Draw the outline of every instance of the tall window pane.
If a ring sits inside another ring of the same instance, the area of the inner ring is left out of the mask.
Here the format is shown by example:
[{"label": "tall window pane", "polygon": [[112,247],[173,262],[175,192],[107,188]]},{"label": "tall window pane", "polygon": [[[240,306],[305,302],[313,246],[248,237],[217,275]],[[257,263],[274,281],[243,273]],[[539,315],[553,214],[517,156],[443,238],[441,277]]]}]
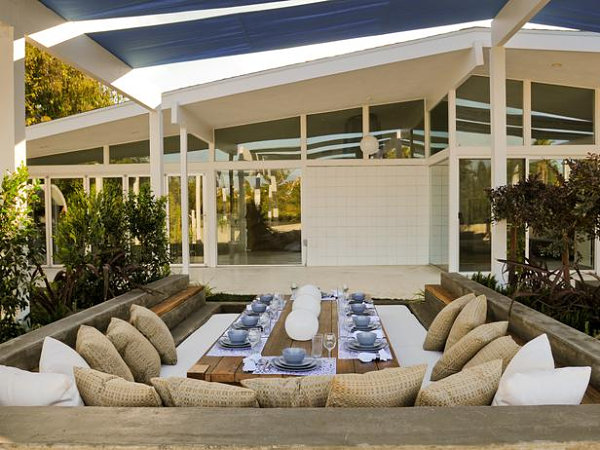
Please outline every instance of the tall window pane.
[{"label": "tall window pane", "polygon": [[[54,178],[51,181],[51,206],[52,228],[53,236],[56,232],[57,226],[63,215],[67,210],[70,196],[77,190],[83,190],[83,178],[64,178],[60,179]],[[54,264],[59,264],[60,260],[54,255],[53,260]],[[53,253],[56,255],[57,248],[53,241]]]},{"label": "tall window pane", "polygon": [[46,244],[46,220],[47,220],[45,204],[45,195],[46,185],[44,179],[35,179],[39,184],[39,189],[36,190],[37,202],[33,205],[32,214],[37,232],[36,250],[39,254],[39,259],[43,264],[47,264],[45,259],[47,251]]},{"label": "tall window pane", "polygon": [[142,141],[132,142],[114,145],[109,146],[110,164],[133,164],[150,163],[150,147],[148,139]]},{"label": "tall window pane", "polygon": [[537,145],[594,144],[594,90],[537,83],[532,83],[532,110],[531,114],[532,128],[532,144]]},{"label": "tall window pane", "polygon": [[379,152],[369,157],[380,159],[421,158],[425,157],[424,144],[424,101],[416,101],[373,106],[369,108],[370,134],[374,135],[379,141]]},{"label": "tall window pane", "polygon": [[510,146],[520,146],[524,144],[523,137],[523,82],[516,80],[507,80],[506,85],[507,119],[507,144]]},{"label": "tall window pane", "polygon": [[490,205],[486,192],[491,186],[491,163],[489,159],[461,159],[459,164],[460,176],[460,191],[459,212],[460,234],[459,270],[467,272],[489,271],[491,267]]},{"label": "tall window pane", "polygon": [[[188,142],[187,158],[188,162],[208,162],[209,148],[208,143],[191,134],[187,134]],[[178,163],[180,160],[180,136],[178,135],[165,137],[163,143],[163,161],[166,163]]]},{"label": "tall window pane", "polygon": [[430,112],[430,138],[431,156],[447,148],[449,144],[448,125],[448,100],[445,96]]},{"label": "tall window pane", "polygon": [[301,173],[300,169],[257,170],[217,172],[218,263],[226,265],[279,264],[301,264]]},{"label": "tall window pane", "polygon": [[308,115],[307,118],[307,137],[308,159],[362,159],[363,155],[360,149],[360,142],[363,136],[362,115],[362,108],[350,109],[325,113]]},{"label": "tall window pane", "polygon": [[130,193],[139,194],[141,186],[150,186],[150,177],[140,176],[128,176],[128,189]]},{"label": "tall window pane", "polygon": [[[188,175],[188,223],[189,227],[190,263],[195,264],[200,264],[204,262],[204,248],[203,244],[204,234],[204,218],[202,198],[202,175]],[[168,201],[169,223],[169,246],[172,259],[174,263],[182,263],[182,232],[180,176],[168,176]]]},{"label": "tall window pane", "polygon": [[300,159],[300,117],[291,118],[215,130],[216,161],[257,161],[280,160],[295,160]]},{"label": "tall window pane", "polygon": [[[523,262],[525,254],[525,244],[526,230],[513,227],[513,224],[508,223],[507,242],[507,255],[510,260],[513,250],[517,260]],[[519,183],[521,180],[525,179],[526,172],[525,167],[526,159],[507,159],[507,184],[511,185]]]}]

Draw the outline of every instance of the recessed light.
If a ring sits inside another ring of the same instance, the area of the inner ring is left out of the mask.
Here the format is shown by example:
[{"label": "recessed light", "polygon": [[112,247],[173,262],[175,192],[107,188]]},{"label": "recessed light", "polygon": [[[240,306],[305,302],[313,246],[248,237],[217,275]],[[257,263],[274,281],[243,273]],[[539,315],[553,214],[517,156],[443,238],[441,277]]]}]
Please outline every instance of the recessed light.
[{"label": "recessed light", "polygon": [[562,67],[562,63],[556,62],[554,63],[552,63],[551,66],[553,68],[560,68]]}]

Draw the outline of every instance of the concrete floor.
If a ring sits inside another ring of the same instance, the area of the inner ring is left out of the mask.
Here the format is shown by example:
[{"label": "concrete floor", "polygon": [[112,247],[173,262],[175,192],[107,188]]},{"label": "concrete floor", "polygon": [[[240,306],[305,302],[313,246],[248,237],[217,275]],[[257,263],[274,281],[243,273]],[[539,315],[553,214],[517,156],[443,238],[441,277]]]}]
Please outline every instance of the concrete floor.
[{"label": "concrete floor", "polygon": [[[347,284],[352,291],[360,290],[377,297],[408,299],[413,298],[418,291],[423,290],[425,284],[439,284],[441,270],[433,266],[348,266],[342,267],[268,266],[238,267],[190,268],[190,281],[209,285],[214,292],[222,292],[243,294],[265,292],[273,292],[290,293],[291,282],[300,285],[308,283],[317,285],[326,291]],[[176,274],[179,269],[174,268]]]}]

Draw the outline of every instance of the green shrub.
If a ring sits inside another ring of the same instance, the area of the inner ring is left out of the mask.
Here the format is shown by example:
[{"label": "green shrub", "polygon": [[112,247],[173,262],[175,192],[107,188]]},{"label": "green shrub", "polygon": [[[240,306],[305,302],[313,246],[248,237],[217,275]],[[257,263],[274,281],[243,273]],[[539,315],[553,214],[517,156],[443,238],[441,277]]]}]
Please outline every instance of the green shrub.
[{"label": "green shrub", "polygon": [[36,192],[38,188],[37,183],[29,183],[27,169],[22,167],[12,173],[7,173],[2,179],[0,190],[0,343],[23,333],[22,327],[15,322],[15,317],[19,310],[27,307],[31,288],[35,281],[33,256],[30,251],[30,242],[36,239],[37,230],[35,226],[32,214],[32,205],[37,199]]}]

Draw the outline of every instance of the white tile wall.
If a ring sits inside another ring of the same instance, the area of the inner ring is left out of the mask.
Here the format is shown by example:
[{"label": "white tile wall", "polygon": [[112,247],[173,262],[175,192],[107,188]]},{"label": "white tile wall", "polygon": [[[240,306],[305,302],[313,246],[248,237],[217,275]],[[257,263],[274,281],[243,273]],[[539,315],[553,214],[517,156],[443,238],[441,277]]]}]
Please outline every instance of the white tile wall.
[{"label": "white tile wall", "polygon": [[308,239],[307,256],[308,265],[318,266],[349,265],[420,265],[429,263],[429,190],[428,168],[420,166],[363,167],[308,167],[303,175],[303,220],[304,237]]},{"label": "white tile wall", "polygon": [[444,265],[448,265],[448,172],[448,165],[438,165],[430,167],[430,191],[431,201],[430,229],[429,260],[431,264]]}]

